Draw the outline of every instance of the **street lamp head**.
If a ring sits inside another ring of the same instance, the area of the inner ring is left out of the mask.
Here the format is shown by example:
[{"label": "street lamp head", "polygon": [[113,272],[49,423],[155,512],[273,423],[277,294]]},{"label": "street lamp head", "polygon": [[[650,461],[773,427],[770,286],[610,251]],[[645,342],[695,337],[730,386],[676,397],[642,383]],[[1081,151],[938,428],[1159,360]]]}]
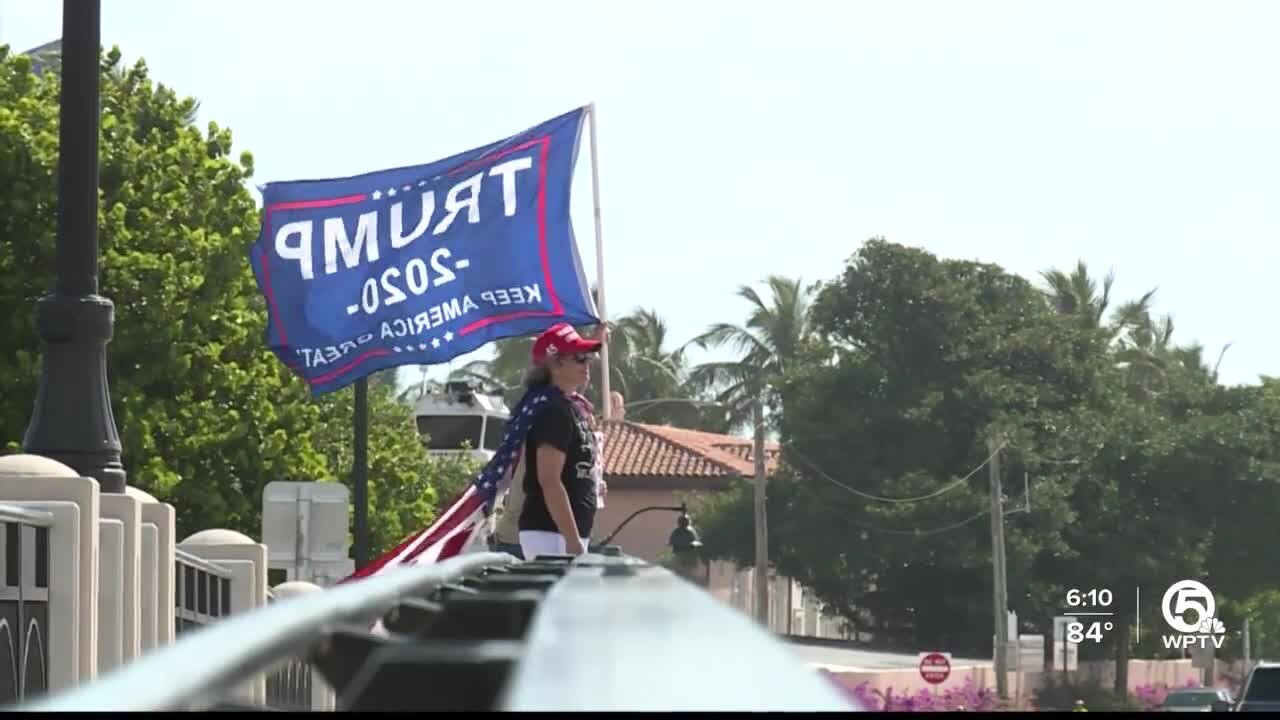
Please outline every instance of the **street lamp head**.
[{"label": "street lamp head", "polygon": [[682,508],[681,514],[678,520],[677,526],[672,532],[669,539],[669,544],[676,555],[681,556],[700,552],[702,545],[695,530],[692,526],[690,518],[686,509]]}]

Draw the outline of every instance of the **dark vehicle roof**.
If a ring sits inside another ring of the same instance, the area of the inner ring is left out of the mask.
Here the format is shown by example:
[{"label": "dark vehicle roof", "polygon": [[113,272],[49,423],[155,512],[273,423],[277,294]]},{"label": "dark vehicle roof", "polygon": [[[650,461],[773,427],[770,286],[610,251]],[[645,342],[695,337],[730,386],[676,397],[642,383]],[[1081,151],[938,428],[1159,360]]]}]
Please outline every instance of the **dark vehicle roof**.
[{"label": "dark vehicle roof", "polygon": [[1247,707],[1254,710],[1267,709],[1280,709],[1280,664],[1272,662],[1258,664],[1249,674],[1242,695],[1241,708]]}]

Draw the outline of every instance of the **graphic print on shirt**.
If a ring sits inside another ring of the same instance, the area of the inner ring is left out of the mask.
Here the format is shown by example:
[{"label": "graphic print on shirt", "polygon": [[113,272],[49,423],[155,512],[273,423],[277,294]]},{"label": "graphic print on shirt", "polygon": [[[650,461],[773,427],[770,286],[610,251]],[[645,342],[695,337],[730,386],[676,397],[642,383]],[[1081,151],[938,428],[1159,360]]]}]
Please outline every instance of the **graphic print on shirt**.
[{"label": "graphic print on shirt", "polygon": [[574,412],[574,418],[577,428],[577,438],[580,443],[578,456],[582,458],[575,464],[577,480],[589,480],[594,484],[596,479],[593,473],[596,465],[596,449],[593,441],[594,433],[579,412]]},{"label": "graphic print on shirt", "polygon": [[565,453],[566,457],[560,474],[580,536],[589,537],[593,526],[598,503],[593,470],[600,456],[592,441],[589,417],[585,419],[569,401],[558,401],[533,429],[526,445],[527,466],[524,481],[526,497],[518,523],[519,530],[536,530],[559,532],[557,524],[551,515],[543,495],[542,479],[536,475],[536,454],[539,447],[549,445]]}]

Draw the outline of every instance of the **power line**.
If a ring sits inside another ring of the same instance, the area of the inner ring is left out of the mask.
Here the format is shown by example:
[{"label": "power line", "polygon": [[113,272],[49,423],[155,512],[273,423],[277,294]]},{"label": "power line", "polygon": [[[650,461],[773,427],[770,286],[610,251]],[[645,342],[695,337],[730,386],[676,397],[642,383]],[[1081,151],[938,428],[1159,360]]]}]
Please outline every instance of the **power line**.
[{"label": "power line", "polygon": [[994,457],[1005,447],[1007,441],[1000,444],[984,461],[965,475],[940,489],[929,494],[910,498],[890,498],[873,495],[859,490],[837,480],[826,473],[811,460],[796,450],[790,445],[785,446],[786,451],[798,458],[818,473],[821,477],[855,495],[869,500],[894,504],[905,504],[924,501],[940,496],[956,488],[965,483],[989,464]]},{"label": "power line", "polygon": [[[924,530],[919,529],[907,530],[874,527],[846,517],[845,522],[864,531],[900,536],[923,537],[939,534],[963,527],[990,515],[991,509],[985,509],[967,518],[941,527]],[[1029,475],[1024,472],[1024,482],[1023,505],[1019,507],[1003,510],[1002,515],[1007,516],[1020,513],[1031,513],[1029,483]],[[985,462],[969,474],[970,477],[988,464],[992,458],[988,458]],[[844,487],[843,483],[837,483]]]},{"label": "power line", "polygon": [[890,535],[905,536],[917,536],[921,537],[939,534],[960,528],[988,515],[990,510],[983,510],[974,515],[958,522],[938,528],[927,530],[901,530],[872,527],[850,520],[849,524],[867,531]]},{"label": "power line", "polygon": [[[857,489],[835,479],[824,471],[813,461],[788,444],[783,446],[787,453],[798,458],[829,482],[857,496],[873,501],[894,504],[906,504],[920,502],[938,497],[958,488],[987,466],[1009,443],[1007,439],[1001,441],[982,462],[964,476],[935,491],[925,495],[909,498],[892,498],[877,496]],[[891,535],[923,537],[943,533],[960,528],[989,515],[990,510],[983,510],[968,518],[942,527],[928,530],[901,530],[871,527],[853,520],[846,520],[849,524],[866,531]],[[715,402],[692,401],[679,398],[659,398],[645,401],[639,401],[636,405],[654,405],[670,402],[681,402],[701,406],[715,406],[723,404]],[[1002,512],[1006,515],[1030,511],[1029,496],[1024,507]]]},{"label": "power line", "polygon": [[[917,529],[907,530],[883,528],[870,526],[851,519],[844,519],[848,524],[865,531],[898,536],[924,537],[943,533],[958,529],[990,515],[990,510],[984,509],[974,515],[957,522],[940,527],[926,530]],[[1003,515],[1007,516],[1030,511],[1026,506],[1003,511]]]}]

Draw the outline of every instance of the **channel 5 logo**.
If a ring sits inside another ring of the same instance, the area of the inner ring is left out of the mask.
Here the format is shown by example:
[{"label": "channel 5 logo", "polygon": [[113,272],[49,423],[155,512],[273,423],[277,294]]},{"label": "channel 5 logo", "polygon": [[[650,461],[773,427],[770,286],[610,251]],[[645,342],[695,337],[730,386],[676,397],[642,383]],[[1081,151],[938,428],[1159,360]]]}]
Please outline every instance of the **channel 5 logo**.
[{"label": "channel 5 logo", "polygon": [[1216,616],[1216,602],[1212,591],[1203,583],[1193,580],[1180,580],[1169,587],[1163,597],[1161,608],[1166,624],[1176,632],[1162,637],[1164,646],[1171,649],[1198,646],[1203,649],[1210,645],[1220,649],[1225,641],[1225,626]]}]

